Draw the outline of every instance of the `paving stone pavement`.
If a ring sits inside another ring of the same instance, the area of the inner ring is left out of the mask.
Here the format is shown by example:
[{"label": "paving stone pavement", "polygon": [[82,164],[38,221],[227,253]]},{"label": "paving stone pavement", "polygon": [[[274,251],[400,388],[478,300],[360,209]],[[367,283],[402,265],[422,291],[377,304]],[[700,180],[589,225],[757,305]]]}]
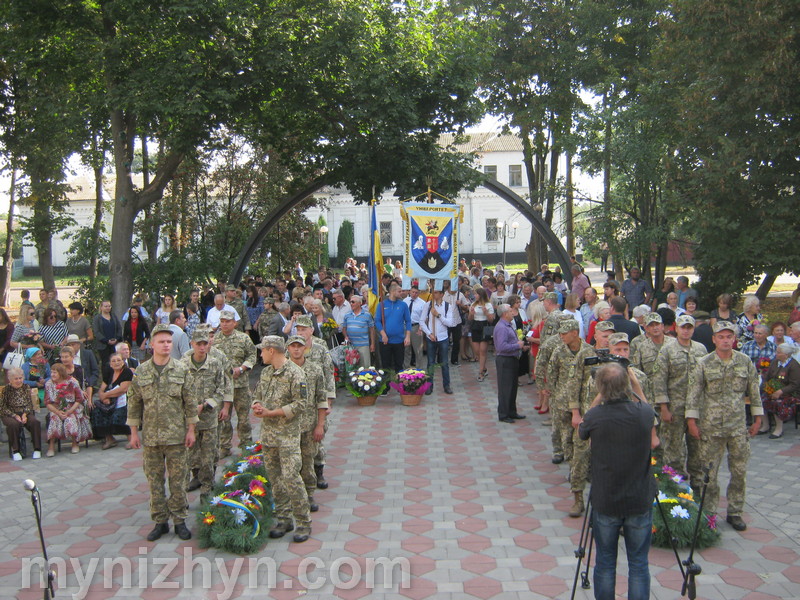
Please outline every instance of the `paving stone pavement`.
[{"label": "paving stone pavement", "polygon": [[[240,557],[182,542],[171,533],[155,544],[143,540],[150,527],[147,487],[141,468],[141,453],[119,447],[103,452],[95,442],[75,456],[65,451],[53,458],[15,463],[0,459],[0,498],[3,508],[0,555],[0,599],[42,598],[33,567],[34,585],[24,586],[25,560],[41,555],[30,501],[21,484],[26,477],[36,480],[42,493],[45,535],[50,556],[64,560],[67,586],[54,597],[169,599],[277,598],[488,599],[569,598],[576,564],[573,554],[579,540],[582,521],[565,516],[571,503],[566,466],[550,464],[549,432],[533,409],[536,386],[521,386],[519,405],[529,418],[510,426],[496,422],[493,366],[486,382],[477,383],[474,363],[451,369],[455,394],[426,396],[419,407],[403,407],[395,393],[379,399],[375,407],[361,407],[341,390],[327,439],[329,489],[316,493],[322,509],[314,515],[312,539],[303,544],[271,540],[257,557]],[[800,453],[800,433],[788,424],[782,440],[754,439],[749,472],[745,532],[739,534],[722,522],[722,543],[695,556],[704,571],[698,578],[698,598],[759,600],[800,597],[800,478],[795,464]],[[651,549],[652,598],[666,600],[679,598],[681,578],[672,552]],[[403,587],[400,563],[385,574],[381,560],[407,561],[410,587]],[[617,597],[626,598],[624,551],[620,555]],[[592,598],[591,592],[578,589],[576,599]],[[156,585],[156,574],[169,569],[164,581]],[[376,564],[373,586],[365,574]],[[104,560],[117,565],[104,573]],[[81,592],[78,575],[89,581]],[[196,509],[197,493],[192,493],[191,508]],[[196,526],[193,511],[188,525]],[[381,587],[393,578],[393,587]]]}]

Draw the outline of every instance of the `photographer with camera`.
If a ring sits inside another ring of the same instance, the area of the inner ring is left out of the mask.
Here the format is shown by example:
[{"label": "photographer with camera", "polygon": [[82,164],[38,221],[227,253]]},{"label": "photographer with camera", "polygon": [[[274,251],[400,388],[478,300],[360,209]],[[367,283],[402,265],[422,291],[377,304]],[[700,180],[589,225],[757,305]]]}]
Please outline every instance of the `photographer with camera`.
[{"label": "photographer with camera", "polygon": [[628,369],[618,362],[612,361],[600,366],[596,372],[595,380],[600,402],[588,410],[578,428],[578,434],[581,439],[590,441],[592,456],[591,465],[592,487],[590,499],[593,506],[592,525],[596,549],[596,563],[594,571],[594,591],[596,600],[611,600],[615,599],[616,567],[619,532],[622,527],[628,562],[628,600],[643,600],[649,598],[650,582],[648,555],[652,533],[652,503],[657,491],[656,482],[651,473],[650,457],[655,413],[650,404],[632,401],[631,381]]}]

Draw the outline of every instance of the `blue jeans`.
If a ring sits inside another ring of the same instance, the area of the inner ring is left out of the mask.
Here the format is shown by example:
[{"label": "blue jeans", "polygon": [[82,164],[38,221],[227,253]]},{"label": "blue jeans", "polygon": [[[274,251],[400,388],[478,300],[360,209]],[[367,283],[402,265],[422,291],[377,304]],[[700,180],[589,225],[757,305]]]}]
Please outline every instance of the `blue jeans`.
[{"label": "blue jeans", "polygon": [[426,337],[427,347],[427,354],[428,372],[433,386],[435,364],[440,364],[441,366],[444,387],[450,387],[449,359],[449,343],[448,339],[435,342]]},{"label": "blue jeans", "polygon": [[615,517],[592,512],[592,524],[596,550],[596,563],[594,571],[594,594],[596,600],[614,600],[619,530],[622,526],[628,563],[628,600],[647,600],[650,596],[650,578],[648,556],[652,533],[652,512],[649,510],[643,514],[624,517]]}]

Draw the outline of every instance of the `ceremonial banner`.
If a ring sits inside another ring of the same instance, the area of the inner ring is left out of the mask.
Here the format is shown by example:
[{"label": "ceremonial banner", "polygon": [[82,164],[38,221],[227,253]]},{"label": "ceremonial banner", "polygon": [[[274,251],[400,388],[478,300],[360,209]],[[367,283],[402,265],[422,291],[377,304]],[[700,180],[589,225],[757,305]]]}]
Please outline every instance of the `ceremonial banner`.
[{"label": "ceremonial banner", "polygon": [[427,279],[456,281],[458,272],[459,254],[458,249],[459,223],[464,220],[461,205],[451,204],[401,203],[401,215],[406,222],[405,257],[405,275],[412,278],[418,278],[422,286]]}]

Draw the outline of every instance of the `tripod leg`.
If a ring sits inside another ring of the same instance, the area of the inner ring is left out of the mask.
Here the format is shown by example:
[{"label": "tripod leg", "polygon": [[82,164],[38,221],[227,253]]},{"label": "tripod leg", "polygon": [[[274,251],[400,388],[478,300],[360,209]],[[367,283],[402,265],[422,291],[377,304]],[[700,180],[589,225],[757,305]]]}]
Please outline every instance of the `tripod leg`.
[{"label": "tripod leg", "polygon": [[[575,571],[571,596],[571,600],[574,600],[579,576],[581,572],[581,562],[586,553],[586,543],[588,542],[590,552],[591,550],[591,523],[590,518],[591,506],[590,507],[591,496],[586,507],[586,511],[582,525],[578,548],[574,553],[577,559],[576,569]],[[582,578],[582,587],[584,587]]]},{"label": "tripod leg", "polygon": [[584,589],[590,589],[591,585],[588,577],[590,567],[592,554],[593,536],[593,529],[590,524],[589,538],[588,545],[588,553],[585,568],[581,575],[581,587]]}]

